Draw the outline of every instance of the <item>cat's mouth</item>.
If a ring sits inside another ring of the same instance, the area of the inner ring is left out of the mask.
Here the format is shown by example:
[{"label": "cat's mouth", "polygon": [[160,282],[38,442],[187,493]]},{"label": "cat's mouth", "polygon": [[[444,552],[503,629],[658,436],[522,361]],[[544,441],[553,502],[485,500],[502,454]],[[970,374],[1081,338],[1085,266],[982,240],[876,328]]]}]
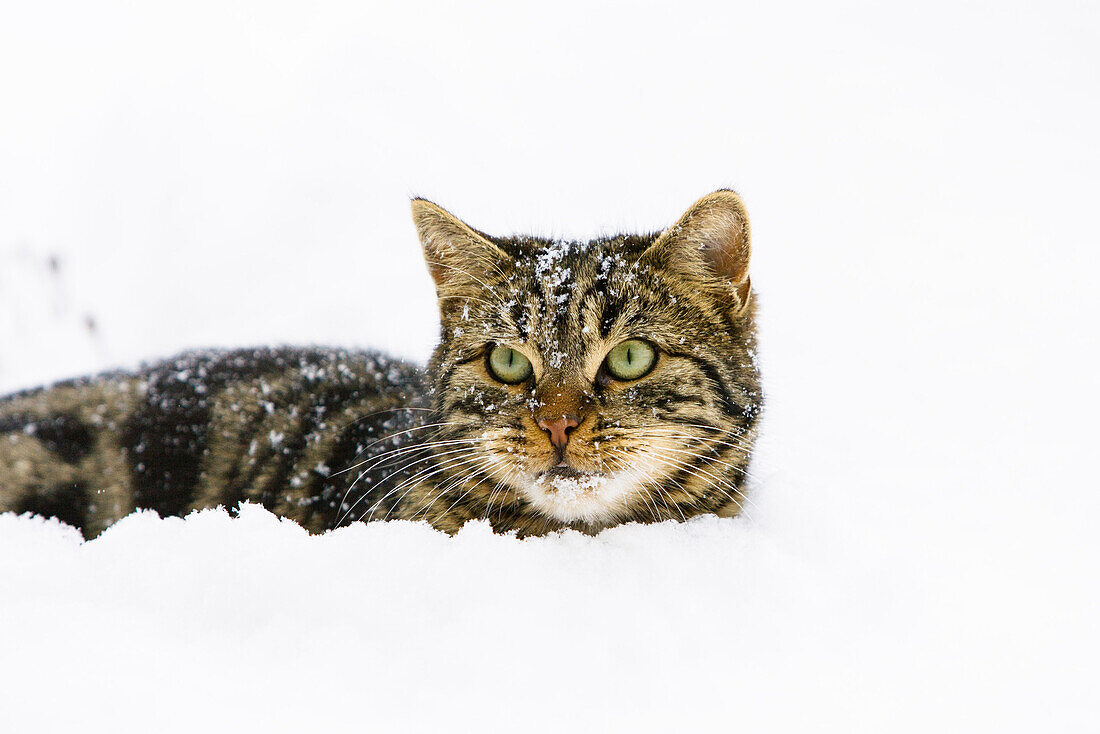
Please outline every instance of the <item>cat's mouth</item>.
[{"label": "cat's mouth", "polygon": [[540,477],[559,477],[565,479],[575,479],[595,473],[581,471],[574,468],[566,461],[562,460],[555,466],[548,470],[544,471],[539,474]]},{"label": "cat's mouth", "polygon": [[614,475],[602,472],[579,471],[564,461],[549,469],[537,473],[525,493],[534,506],[546,514],[564,522],[581,522],[598,525],[607,521],[616,514],[615,509],[621,501],[623,480]]},{"label": "cat's mouth", "polygon": [[539,474],[534,481],[535,488],[555,497],[558,502],[576,502],[597,494],[600,487],[607,482],[608,478],[606,474],[579,471],[567,465],[560,464]]}]

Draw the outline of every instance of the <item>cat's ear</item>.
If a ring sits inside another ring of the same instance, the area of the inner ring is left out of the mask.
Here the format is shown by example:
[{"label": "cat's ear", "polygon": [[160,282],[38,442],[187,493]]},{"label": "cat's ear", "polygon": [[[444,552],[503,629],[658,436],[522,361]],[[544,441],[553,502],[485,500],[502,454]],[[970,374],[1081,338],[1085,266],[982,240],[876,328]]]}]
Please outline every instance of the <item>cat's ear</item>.
[{"label": "cat's ear", "polygon": [[719,190],[701,198],[673,225],[660,234],[647,251],[648,256],[658,258],[667,267],[696,280],[724,300],[728,299],[731,312],[735,315],[742,313],[748,306],[751,295],[749,264],[751,253],[750,225],[746,209],[740,196],[733,191]]},{"label": "cat's ear", "polygon": [[422,245],[426,263],[441,298],[447,295],[457,295],[476,288],[482,281],[480,274],[493,270],[499,261],[507,259],[507,255],[482,233],[475,230],[444,209],[424,199],[417,198],[411,201],[412,216]]}]

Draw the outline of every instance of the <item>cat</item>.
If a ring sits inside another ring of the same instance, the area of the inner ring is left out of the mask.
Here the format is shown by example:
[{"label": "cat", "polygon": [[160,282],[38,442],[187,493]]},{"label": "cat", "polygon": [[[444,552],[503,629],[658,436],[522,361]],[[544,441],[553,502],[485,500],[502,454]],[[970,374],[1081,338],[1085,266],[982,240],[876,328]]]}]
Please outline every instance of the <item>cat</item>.
[{"label": "cat", "polygon": [[751,245],[749,221],[742,199],[733,191],[719,190],[697,201],[674,225],[657,234],[604,237],[585,242],[485,235],[426,199],[412,200],[413,217],[438,297],[442,335],[426,369],[375,353],[313,348],[269,348],[190,353],[132,372],[112,372],[0,398],[0,510],[59,518],[91,538],[139,507],[167,516],[253,501],[317,534],[356,521],[391,519],[424,520],[451,534],[475,517],[522,538],[571,527],[591,534],[620,523],[683,520],[706,512],[735,517],[746,501],[746,481],[763,402],[756,354],[755,301],[748,273]]}]

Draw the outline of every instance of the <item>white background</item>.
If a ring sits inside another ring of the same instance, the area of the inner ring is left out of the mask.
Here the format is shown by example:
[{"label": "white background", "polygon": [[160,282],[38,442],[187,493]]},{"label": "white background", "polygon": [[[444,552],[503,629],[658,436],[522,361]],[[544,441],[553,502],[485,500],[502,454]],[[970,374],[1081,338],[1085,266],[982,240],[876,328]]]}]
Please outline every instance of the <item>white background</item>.
[{"label": "white background", "polygon": [[47,731],[69,723],[96,730],[230,726],[494,729],[609,728],[1070,731],[1096,724],[1097,632],[1096,325],[1099,15],[1093,3],[348,4],[341,3],[4,3],[0,12],[0,392],[204,346],[303,343],[377,347],[419,361],[429,355],[437,329],[434,299],[408,214],[409,195],[426,195],[487,232],[576,236],[662,228],[712,188],[738,189],[751,213],[768,409],[749,518],[620,530],[592,540],[573,535],[525,543],[472,530],[452,541],[406,525],[360,528],[312,540],[260,513],[166,521],[137,516],[83,547],[57,526],[4,517],[0,528],[0,629],[17,640],[0,653],[0,698],[10,719]]}]

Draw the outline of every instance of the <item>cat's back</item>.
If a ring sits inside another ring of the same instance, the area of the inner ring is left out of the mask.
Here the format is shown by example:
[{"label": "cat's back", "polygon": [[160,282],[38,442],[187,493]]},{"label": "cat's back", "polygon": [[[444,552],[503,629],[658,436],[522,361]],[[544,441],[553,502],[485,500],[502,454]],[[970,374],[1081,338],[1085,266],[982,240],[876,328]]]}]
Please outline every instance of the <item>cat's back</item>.
[{"label": "cat's back", "polygon": [[314,348],[263,348],[190,352],[131,373],[114,372],[0,398],[0,511],[32,512],[57,517],[84,530],[89,537],[136,508],[151,508],[163,515],[182,514],[196,508],[256,501],[317,531],[330,527],[339,507],[343,478],[336,476],[374,437],[412,423],[426,406],[424,375],[414,366],[375,352]]}]

